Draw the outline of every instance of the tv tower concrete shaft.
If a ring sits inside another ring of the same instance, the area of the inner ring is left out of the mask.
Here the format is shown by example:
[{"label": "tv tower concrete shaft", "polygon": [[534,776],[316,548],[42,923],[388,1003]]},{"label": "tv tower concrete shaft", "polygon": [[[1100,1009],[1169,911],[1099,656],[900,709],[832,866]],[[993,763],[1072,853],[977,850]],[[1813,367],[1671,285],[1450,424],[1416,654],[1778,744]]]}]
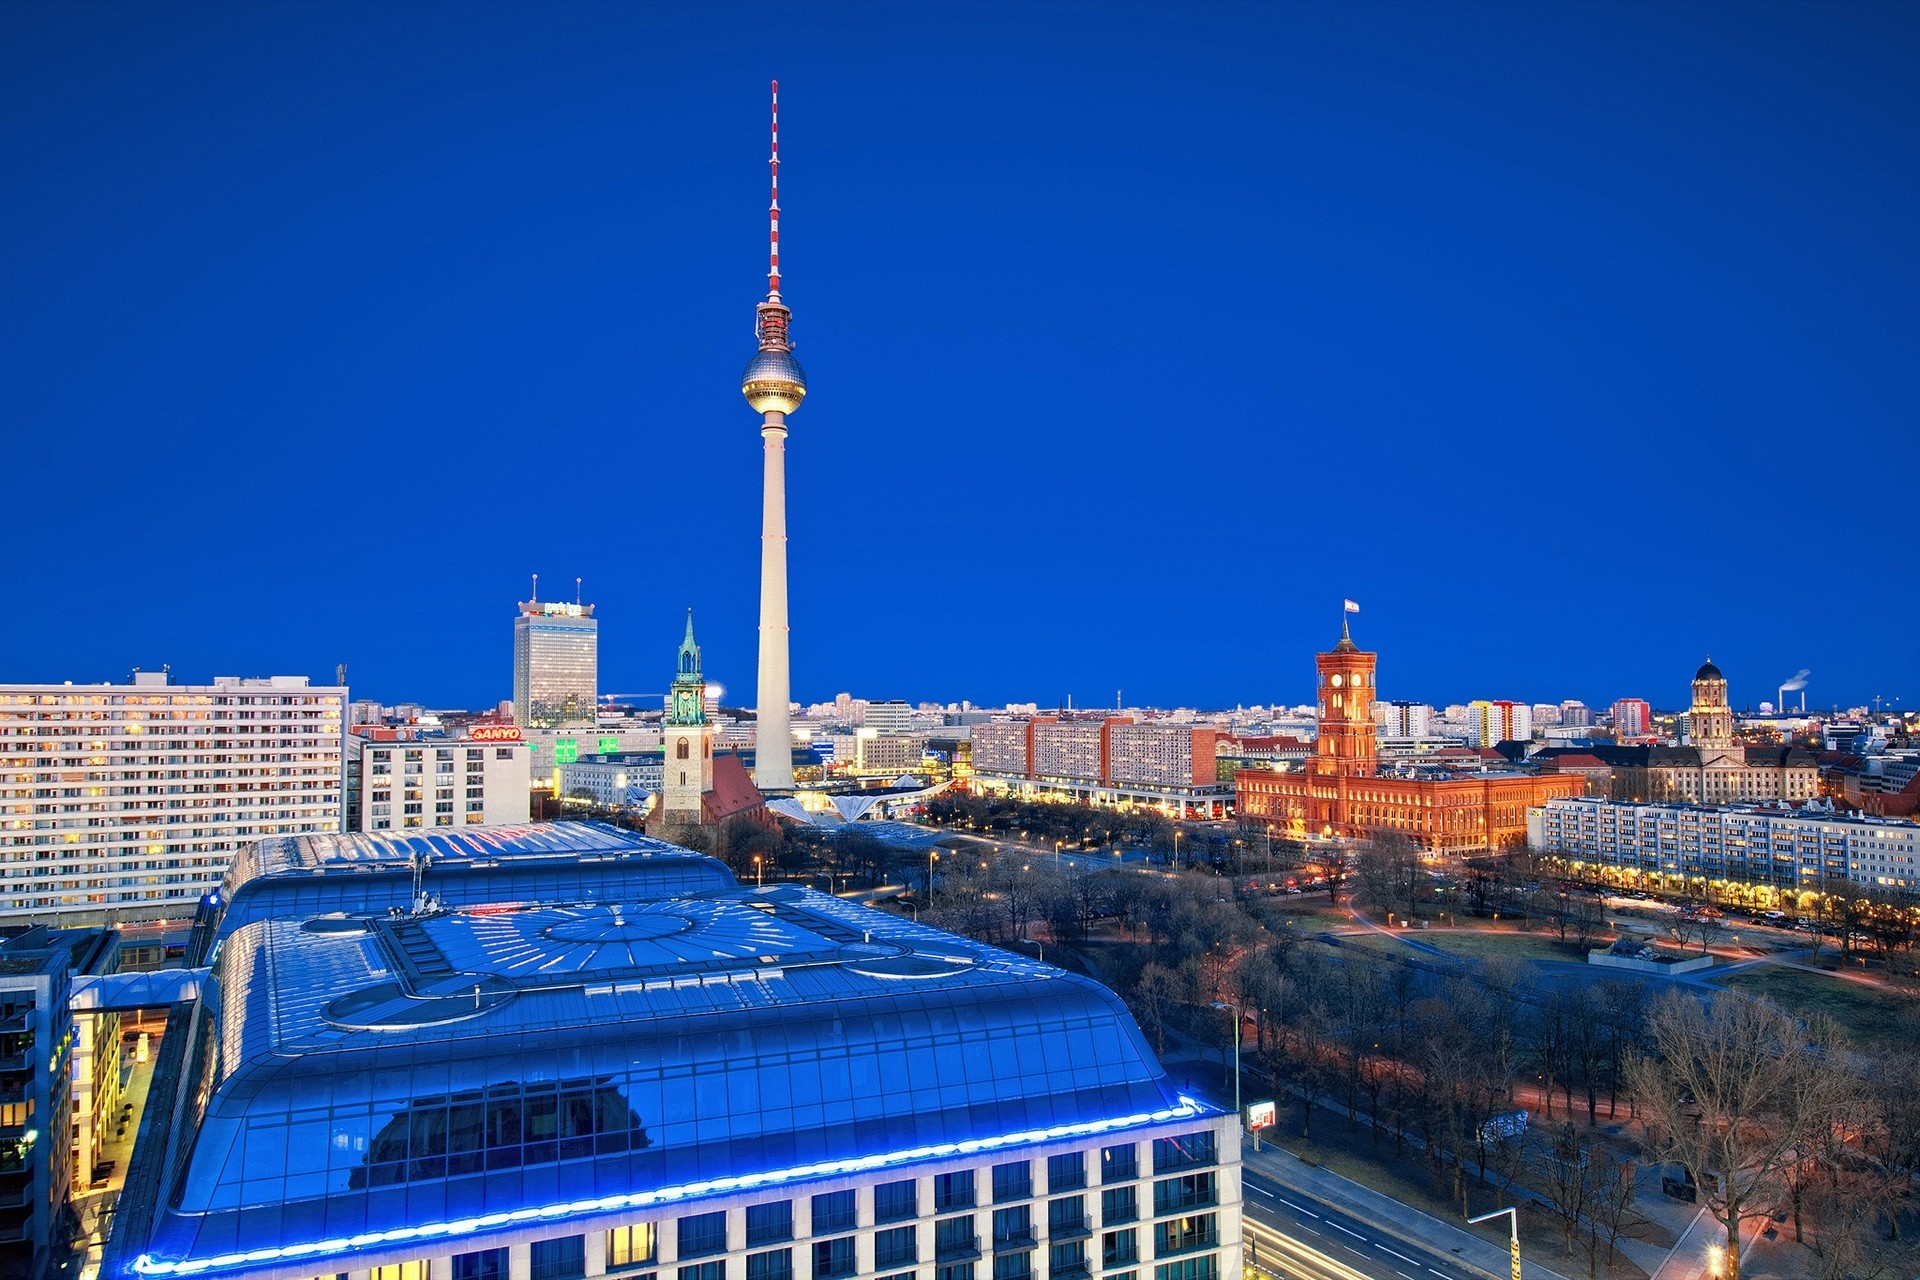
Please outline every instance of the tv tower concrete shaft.
[{"label": "tv tower concrete shaft", "polygon": [[763,510],[755,781],[761,791],[790,791],[793,787],[791,750],[787,547],[784,474],[785,413],[770,410],[763,416]]}]

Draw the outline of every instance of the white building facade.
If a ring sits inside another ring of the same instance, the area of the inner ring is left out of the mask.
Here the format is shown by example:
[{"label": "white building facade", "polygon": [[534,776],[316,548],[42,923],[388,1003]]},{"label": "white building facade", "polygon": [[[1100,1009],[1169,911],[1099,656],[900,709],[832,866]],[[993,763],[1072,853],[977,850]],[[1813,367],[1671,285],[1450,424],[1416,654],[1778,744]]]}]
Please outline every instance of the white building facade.
[{"label": "white building facade", "polygon": [[472,738],[379,736],[349,738],[350,830],[371,832],[524,823],[530,818],[530,752],[524,741],[485,741]]},{"label": "white building facade", "polygon": [[1529,845],[1537,852],[1624,872],[1627,880],[1651,880],[1663,887],[1680,888],[1691,882],[1722,882],[1809,892],[1832,880],[1891,888],[1920,888],[1920,823],[1856,816],[1827,811],[1740,806],[1699,806],[1627,803],[1591,798],[1554,800],[1529,814]]},{"label": "white building facade", "polygon": [[217,885],[235,851],[264,836],[341,831],[344,813],[343,726],[347,700],[346,688],[312,686],[303,675],[250,679],[221,677],[206,685],[173,685],[165,673],[137,673],[131,685],[0,685],[0,916],[113,910],[123,918],[192,914],[197,898]]}]

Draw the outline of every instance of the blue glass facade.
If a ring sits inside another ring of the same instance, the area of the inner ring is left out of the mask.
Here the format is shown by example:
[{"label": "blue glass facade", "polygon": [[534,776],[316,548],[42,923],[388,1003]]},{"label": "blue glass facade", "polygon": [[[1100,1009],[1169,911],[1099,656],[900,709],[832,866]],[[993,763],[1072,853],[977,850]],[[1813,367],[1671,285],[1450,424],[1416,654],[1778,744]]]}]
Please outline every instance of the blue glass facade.
[{"label": "blue glass facade", "polygon": [[[744,890],[711,861],[668,846],[632,855],[622,895],[553,891],[410,917],[341,896],[322,918],[286,917],[279,897],[247,890],[290,872],[258,867],[235,887],[195,1031],[158,1214],[138,1268],[150,1274],[233,1274],[288,1257],[314,1258],[313,1272],[345,1270],[398,1239],[459,1239],[533,1215],[558,1221],[766,1186],[758,1200],[780,1203],[779,1183],[896,1166],[861,1225],[923,1210],[951,1216],[977,1258],[981,1233],[969,1210],[997,1190],[985,1167],[941,1172],[916,1189],[913,1165],[1017,1148],[1086,1134],[1093,1153],[1129,1127],[1168,1124],[1203,1111],[1177,1095],[1120,1002],[1105,988],[1047,966],[796,887]],[[795,1265],[824,1277],[850,1274],[851,1234],[756,1263],[766,1276]],[[806,1194],[811,1231],[855,1229],[851,1192]],[[701,1246],[696,1216],[682,1209],[676,1262],[741,1245],[720,1232]],[[744,1219],[761,1244],[793,1235],[792,1205]],[[1088,1184],[1089,1161],[1078,1153],[1043,1164],[1054,1189]],[[543,1252],[544,1266],[573,1273],[572,1245]],[[921,1245],[895,1234],[886,1246],[899,1266]],[[1082,1205],[1060,1219],[1082,1235],[1091,1228]],[[307,872],[313,882],[371,880]]]}]

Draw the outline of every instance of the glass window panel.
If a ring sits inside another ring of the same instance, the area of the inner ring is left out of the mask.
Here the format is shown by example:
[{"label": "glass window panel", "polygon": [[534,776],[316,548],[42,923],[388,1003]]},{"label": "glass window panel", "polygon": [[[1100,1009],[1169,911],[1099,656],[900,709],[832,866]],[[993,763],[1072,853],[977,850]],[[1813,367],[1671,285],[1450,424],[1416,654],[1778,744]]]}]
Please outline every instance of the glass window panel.
[{"label": "glass window panel", "polygon": [[791,1247],[747,1255],[746,1261],[746,1280],[791,1280],[793,1271]]},{"label": "glass window panel", "polygon": [[855,1257],[855,1239],[851,1236],[828,1240],[816,1241],[812,1246],[813,1280],[837,1280],[841,1277],[851,1276],[856,1272]]},{"label": "glass window panel", "polygon": [[531,1280],[583,1280],[585,1273],[585,1237],[580,1234],[564,1237],[535,1241],[531,1245]]},{"label": "glass window panel", "polygon": [[810,1234],[819,1235],[850,1230],[856,1225],[856,1195],[852,1189],[833,1192],[814,1195],[811,1199],[811,1225]]},{"label": "glass window panel", "polygon": [[747,1206],[746,1212],[746,1244],[750,1246],[793,1239],[793,1203],[790,1199]]},{"label": "glass window panel", "polygon": [[613,1228],[607,1232],[606,1265],[610,1270],[650,1264],[655,1261],[657,1248],[656,1229],[654,1224],[647,1223]]},{"label": "glass window panel", "polygon": [[994,1258],[992,1275],[994,1280],[1028,1280],[1032,1272],[1032,1251],[1023,1251],[1000,1254]]},{"label": "glass window panel", "polygon": [[917,1262],[917,1230],[910,1225],[876,1232],[874,1237],[875,1257],[875,1266],[883,1268],[909,1266]]},{"label": "glass window panel", "polygon": [[502,1247],[455,1255],[452,1259],[452,1280],[508,1280],[508,1249]]},{"label": "glass window panel", "polygon": [[997,1203],[1030,1198],[1032,1194],[1031,1161],[1021,1161],[993,1166],[992,1173],[993,1199]]},{"label": "glass window panel", "polygon": [[1072,1152],[1048,1157],[1048,1192],[1053,1193],[1080,1189],[1086,1185],[1086,1165],[1084,1152]]},{"label": "glass window panel", "polygon": [[879,1184],[874,1188],[875,1223],[886,1223],[919,1217],[916,1180],[909,1179],[900,1181]]},{"label": "glass window panel", "polygon": [[1101,1181],[1107,1184],[1131,1180],[1138,1176],[1137,1144],[1129,1143],[1103,1148],[1101,1155]]},{"label": "glass window panel", "polygon": [[677,1223],[678,1253],[682,1259],[691,1259],[710,1254],[727,1252],[725,1210],[681,1218]]}]

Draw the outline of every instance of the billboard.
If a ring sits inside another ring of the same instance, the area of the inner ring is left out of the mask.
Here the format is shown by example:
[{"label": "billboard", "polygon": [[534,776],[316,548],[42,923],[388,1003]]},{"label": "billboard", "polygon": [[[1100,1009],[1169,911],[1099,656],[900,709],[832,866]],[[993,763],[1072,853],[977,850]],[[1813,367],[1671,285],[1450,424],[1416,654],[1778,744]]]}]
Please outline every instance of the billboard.
[{"label": "billboard", "polygon": [[523,740],[522,730],[516,725],[477,724],[471,727],[469,735],[472,741],[494,743],[516,743]]},{"label": "billboard", "polygon": [[1273,1126],[1276,1119],[1276,1104],[1272,1101],[1250,1103],[1246,1109],[1246,1128],[1250,1131],[1256,1131]]}]

